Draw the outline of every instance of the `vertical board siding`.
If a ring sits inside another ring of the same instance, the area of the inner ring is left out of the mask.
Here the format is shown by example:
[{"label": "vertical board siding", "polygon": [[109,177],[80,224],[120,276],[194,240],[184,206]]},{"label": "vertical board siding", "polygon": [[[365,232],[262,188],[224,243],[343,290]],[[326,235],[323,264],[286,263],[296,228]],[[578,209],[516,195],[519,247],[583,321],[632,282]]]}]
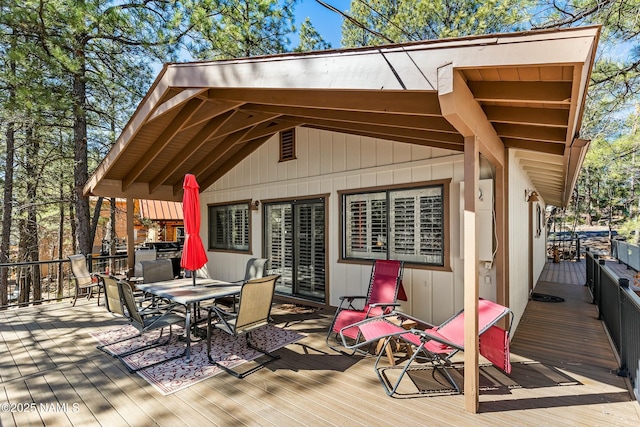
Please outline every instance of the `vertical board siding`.
[{"label": "vertical board siding", "polygon": [[509,218],[509,249],[508,260],[509,264],[510,306],[514,313],[514,328],[518,324],[528,300],[529,289],[529,240],[530,236],[529,223],[529,213],[530,205],[525,198],[525,190],[534,188],[519,165],[514,150],[509,150],[509,159],[508,212]]}]

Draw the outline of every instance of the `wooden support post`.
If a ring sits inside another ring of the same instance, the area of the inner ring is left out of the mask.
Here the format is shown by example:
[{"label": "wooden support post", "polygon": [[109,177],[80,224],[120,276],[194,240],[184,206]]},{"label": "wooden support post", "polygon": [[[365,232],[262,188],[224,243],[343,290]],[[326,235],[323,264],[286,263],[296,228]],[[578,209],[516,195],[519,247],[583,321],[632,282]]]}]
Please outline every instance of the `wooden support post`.
[{"label": "wooden support post", "polygon": [[478,254],[476,202],[479,186],[479,149],[474,136],[465,137],[464,162],[464,176],[465,180],[464,195],[464,211],[463,215],[464,227],[464,327],[464,394],[465,410],[472,413],[477,413],[479,402],[479,367],[478,308],[479,286],[478,282],[479,272],[478,264],[479,260]]},{"label": "wooden support post", "polygon": [[135,244],[134,231],[134,202],[133,198],[128,197],[126,200],[126,219],[127,241],[127,262],[128,270],[127,277],[131,277],[133,275],[134,259]]}]

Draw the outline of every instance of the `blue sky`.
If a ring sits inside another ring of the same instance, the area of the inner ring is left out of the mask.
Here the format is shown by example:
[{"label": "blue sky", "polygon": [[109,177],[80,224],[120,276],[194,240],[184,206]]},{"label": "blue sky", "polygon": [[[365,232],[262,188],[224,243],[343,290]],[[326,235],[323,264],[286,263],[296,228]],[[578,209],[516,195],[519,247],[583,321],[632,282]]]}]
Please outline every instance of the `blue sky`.
[{"label": "blue sky", "polygon": [[[341,27],[343,19],[341,15],[326,8],[315,0],[300,0],[295,7],[295,23],[298,28],[308,16],[310,18],[313,25],[326,41],[330,43],[334,49],[341,47]],[[341,11],[345,11],[349,9],[351,0],[322,0],[326,3]],[[298,45],[298,40],[291,37],[292,46]]]}]

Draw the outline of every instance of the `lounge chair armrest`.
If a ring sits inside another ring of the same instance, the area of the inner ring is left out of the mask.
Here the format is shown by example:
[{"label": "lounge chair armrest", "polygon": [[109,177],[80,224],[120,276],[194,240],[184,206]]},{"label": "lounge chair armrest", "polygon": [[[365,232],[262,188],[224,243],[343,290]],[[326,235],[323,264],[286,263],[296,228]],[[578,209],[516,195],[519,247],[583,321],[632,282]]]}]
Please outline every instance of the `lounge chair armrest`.
[{"label": "lounge chair armrest", "polygon": [[363,301],[363,303],[361,304],[356,304],[359,306],[364,306],[364,301],[366,301],[367,297],[365,296],[342,296],[338,298],[341,300],[338,308],[338,312],[339,311],[343,309],[362,309],[363,307],[356,308],[353,303],[357,300],[359,301]]},{"label": "lounge chair armrest", "polygon": [[338,298],[341,300],[345,300],[352,301],[356,299],[366,299],[366,296],[342,296]]}]

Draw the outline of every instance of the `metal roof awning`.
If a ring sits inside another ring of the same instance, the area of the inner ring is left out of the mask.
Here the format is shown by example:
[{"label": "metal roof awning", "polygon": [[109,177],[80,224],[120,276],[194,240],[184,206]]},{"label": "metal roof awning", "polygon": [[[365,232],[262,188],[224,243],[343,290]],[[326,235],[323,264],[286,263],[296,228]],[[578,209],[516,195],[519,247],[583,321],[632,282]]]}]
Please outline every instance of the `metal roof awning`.
[{"label": "metal roof awning", "polygon": [[[302,126],[463,152],[464,137],[462,128],[483,129],[496,138],[501,147],[517,150],[517,158],[540,194],[547,203],[564,207],[568,202],[588,145],[579,135],[587,87],[601,27],[586,28],[502,34],[351,49],[289,54],[221,61],[166,64],[113,147],[84,187],[85,194],[178,201],[182,198],[182,183],[185,173],[194,173],[203,189],[211,185],[272,136],[283,130]],[[469,95],[459,109],[475,108],[475,123],[457,124],[442,112],[444,66]]]},{"label": "metal roof awning", "polygon": [[166,201],[158,200],[143,200],[139,200],[139,213],[141,218],[150,220],[173,221],[183,221],[183,211],[181,202]]}]

